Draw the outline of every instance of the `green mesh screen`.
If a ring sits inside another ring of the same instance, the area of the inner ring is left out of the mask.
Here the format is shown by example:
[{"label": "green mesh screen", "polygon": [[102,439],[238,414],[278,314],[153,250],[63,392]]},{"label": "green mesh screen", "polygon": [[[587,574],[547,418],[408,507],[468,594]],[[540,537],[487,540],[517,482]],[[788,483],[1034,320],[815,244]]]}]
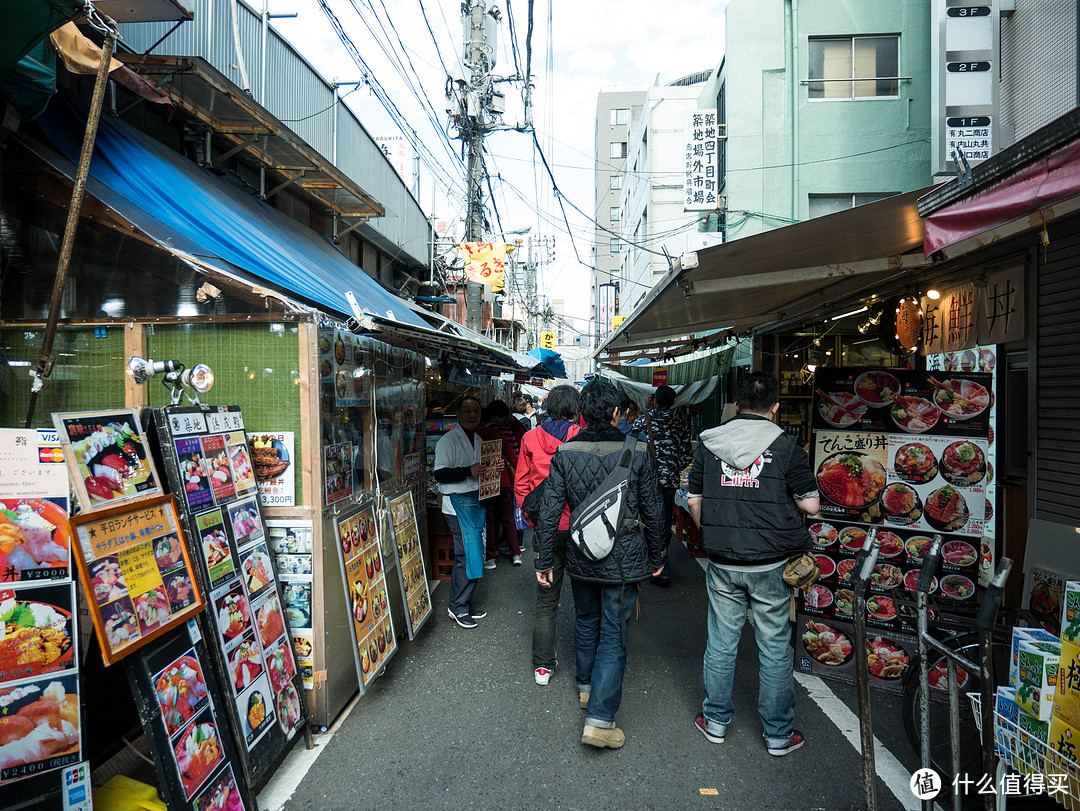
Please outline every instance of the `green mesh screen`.
[{"label": "green mesh screen", "polygon": [[[80,326],[58,328],[53,347],[55,364],[46,386],[38,395],[31,427],[52,427],[52,412],[80,412],[124,407],[124,378],[127,359],[124,355],[124,327]],[[44,332],[43,328],[6,327],[0,331],[0,427],[24,428],[30,400],[30,372],[37,364]]]},{"label": "green mesh screen", "polygon": [[[190,367],[203,362],[214,371],[214,386],[202,399],[207,405],[238,405],[242,410],[247,433],[293,431],[295,443],[293,451],[297,460],[302,459],[304,451],[300,420],[299,334],[297,325],[290,323],[230,324],[201,323],[189,325],[147,325],[147,353],[154,360],[175,359]],[[155,377],[147,383],[150,406],[168,405],[171,393]],[[296,503],[301,504],[301,477],[296,475]]]}]

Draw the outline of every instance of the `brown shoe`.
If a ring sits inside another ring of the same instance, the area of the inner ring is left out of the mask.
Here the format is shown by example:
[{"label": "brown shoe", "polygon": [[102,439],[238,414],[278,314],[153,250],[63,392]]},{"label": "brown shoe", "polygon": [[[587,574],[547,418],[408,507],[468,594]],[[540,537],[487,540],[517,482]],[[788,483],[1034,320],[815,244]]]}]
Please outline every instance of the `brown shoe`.
[{"label": "brown shoe", "polygon": [[584,728],[581,743],[598,748],[608,748],[617,749],[622,747],[625,741],[624,733],[618,728],[609,729],[586,725]]},{"label": "brown shoe", "polygon": [[579,691],[579,707],[582,709],[586,709],[590,697],[590,693],[581,691]]}]

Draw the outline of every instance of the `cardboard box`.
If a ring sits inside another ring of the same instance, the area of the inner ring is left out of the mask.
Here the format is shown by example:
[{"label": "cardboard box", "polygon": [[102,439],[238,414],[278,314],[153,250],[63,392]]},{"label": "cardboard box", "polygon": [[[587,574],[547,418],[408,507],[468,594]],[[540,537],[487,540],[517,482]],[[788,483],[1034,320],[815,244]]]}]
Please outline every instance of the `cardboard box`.
[{"label": "cardboard box", "polygon": [[1039,720],[1025,712],[1021,711],[1018,717],[1018,739],[1016,743],[1016,750],[1017,758],[1012,766],[1023,774],[1045,773],[1046,757],[1049,738],[1049,722]]},{"label": "cardboard box", "polygon": [[1041,641],[1048,642],[1058,642],[1059,638],[1041,628],[1014,627],[1012,636],[1009,683],[1013,687],[1018,687],[1017,675],[1019,646],[1023,642]]},{"label": "cardboard box", "polygon": [[1080,644],[1080,581],[1073,580],[1066,582],[1063,595],[1061,627],[1061,639],[1076,644]]},{"label": "cardboard box", "polygon": [[1052,715],[1076,728],[1080,728],[1080,643],[1062,641],[1057,689],[1053,702]]},{"label": "cardboard box", "polygon": [[[1047,791],[1064,806],[1072,811],[1080,811],[1080,767],[1077,763],[1077,759],[1080,755],[1080,729],[1057,718],[1052,718],[1048,729],[1048,752],[1046,765],[1047,781]],[[1056,791],[1059,786],[1065,791]]]},{"label": "cardboard box", "polygon": [[1016,703],[1016,689],[1011,687],[999,686],[996,693],[995,708],[995,725],[994,732],[996,744],[997,756],[1009,765],[1013,765],[1017,748],[1018,719],[1021,711]]},{"label": "cardboard box", "polygon": [[1056,692],[1061,651],[1061,645],[1057,642],[1021,642],[1018,657],[1018,677],[1016,701],[1021,710],[1035,717],[1041,721],[1049,721]]}]

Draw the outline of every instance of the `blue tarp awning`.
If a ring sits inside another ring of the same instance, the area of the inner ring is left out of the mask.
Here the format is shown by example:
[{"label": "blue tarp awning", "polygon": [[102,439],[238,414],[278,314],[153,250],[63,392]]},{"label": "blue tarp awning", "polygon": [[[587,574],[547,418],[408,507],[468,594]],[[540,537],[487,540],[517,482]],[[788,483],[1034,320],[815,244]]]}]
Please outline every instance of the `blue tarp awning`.
[{"label": "blue tarp awning", "polygon": [[542,366],[541,373],[545,372],[552,378],[567,378],[565,366],[561,355],[553,350],[538,347],[530,350],[528,354],[536,358],[540,361]]},{"label": "blue tarp awning", "polygon": [[[265,282],[331,313],[347,317],[352,313],[345,292],[352,291],[363,310],[383,319],[431,332],[431,328],[413,312],[406,302],[389,292],[348,259],[330,241],[258,199],[116,119],[104,116],[100,121],[90,175],[165,226],[205,250]],[[37,122],[56,148],[72,161],[77,162],[86,123],[86,106],[61,93]]]}]

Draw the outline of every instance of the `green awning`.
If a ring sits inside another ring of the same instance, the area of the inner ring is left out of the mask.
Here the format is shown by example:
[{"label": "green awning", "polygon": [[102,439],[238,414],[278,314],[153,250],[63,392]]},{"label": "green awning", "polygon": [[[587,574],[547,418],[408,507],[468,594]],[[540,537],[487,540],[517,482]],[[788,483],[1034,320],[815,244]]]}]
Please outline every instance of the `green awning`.
[{"label": "green awning", "polygon": [[0,3],[0,49],[0,70],[5,70],[13,66],[37,44],[57,28],[81,15],[87,6],[83,0],[18,0],[14,2]]},{"label": "green awning", "polygon": [[654,370],[661,368],[667,369],[667,381],[669,385],[686,385],[726,373],[730,370],[734,354],[732,348],[728,347],[713,354],[695,359],[671,364],[636,365],[625,365],[603,364],[607,368],[639,383],[652,384]]}]

